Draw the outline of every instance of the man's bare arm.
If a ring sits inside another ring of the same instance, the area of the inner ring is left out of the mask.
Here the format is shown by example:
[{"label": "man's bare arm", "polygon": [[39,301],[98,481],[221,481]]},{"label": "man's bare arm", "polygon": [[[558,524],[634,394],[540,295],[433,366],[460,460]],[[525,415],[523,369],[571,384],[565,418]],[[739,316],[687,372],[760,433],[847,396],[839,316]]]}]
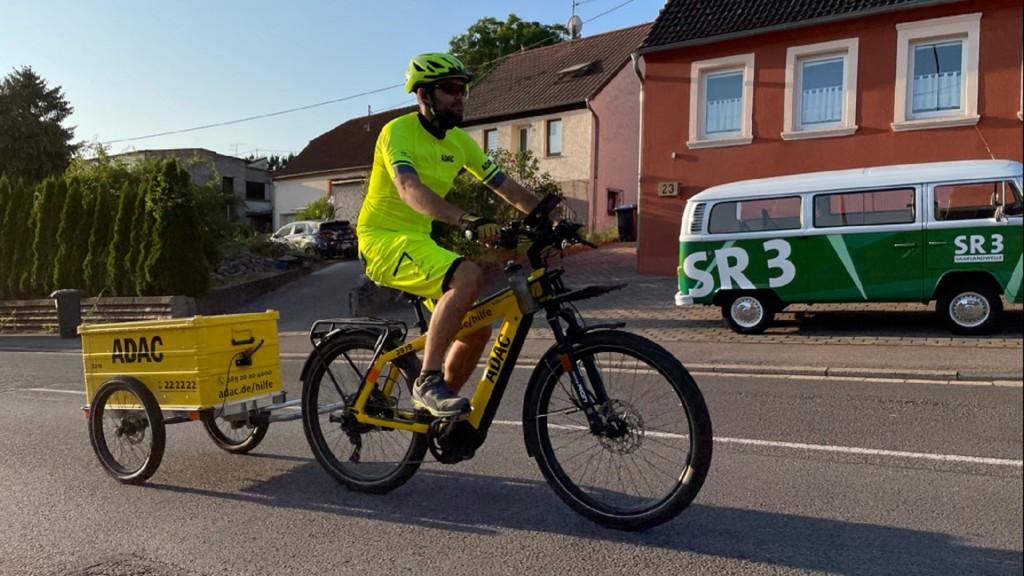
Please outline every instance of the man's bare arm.
[{"label": "man's bare arm", "polygon": [[394,183],[402,200],[415,210],[436,220],[459,226],[459,220],[465,211],[448,202],[425,186],[420,180],[416,173],[400,173],[395,176]]},{"label": "man's bare arm", "polygon": [[529,213],[536,207],[540,200],[536,195],[531,192],[514,180],[506,177],[497,188],[491,188],[507,202],[512,205],[525,214]]}]

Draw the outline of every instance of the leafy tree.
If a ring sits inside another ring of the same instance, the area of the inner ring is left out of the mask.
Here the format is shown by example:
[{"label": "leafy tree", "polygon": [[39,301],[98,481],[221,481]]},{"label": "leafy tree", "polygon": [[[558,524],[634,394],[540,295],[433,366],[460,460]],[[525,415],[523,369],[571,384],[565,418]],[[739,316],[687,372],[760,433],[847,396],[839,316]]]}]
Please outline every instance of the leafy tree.
[{"label": "leafy tree", "polygon": [[569,34],[567,27],[559,24],[543,25],[538,22],[525,22],[514,14],[509,14],[507,21],[500,21],[492,17],[483,18],[470,26],[465,34],[454,37],[449,41],[449,51],[472,70],[476,78],[481,78],[505,56],[519,50],[556,44],[568,38]]},{"label": "leafy tree", "polygon": [[0,80],[0,173],[15,179],[20,178],[32,183],[41,181],[47,177],[60,177],[67,167],[76,149],[73,143],[74,127],[64,127],[63,123],[72,114],[73,110],[59,86],[52,88],[29,67],[22,67]]},{"label": "leafy tree", "polygon": [[[282,169],[287,166],[290,161],[294,158],[294,154],[289,153],[288,156],[272,155],[266,158],[268,165],[267,171],[272,172]],[[251,154],[244,159],[251,162],[258,159],[258,157],[252,154]]]},{"label": "leafy tree", "polygon": [[[484,184],[468,173],[463,173],[456,180],[446,199],[475,215],[486,217],[500,224],[523,218],[523,214],[496,195]],[[562,195],[557,183],[549,173],[540,171],[538,160],[528,151],[515,153],[502,149],[498,149],[490,155],[506,174],[540,197],[550,193]],[[460,228],[436,221],[431,234],[439,244],[459,253],[470,257],[479,256],[489,250],[478,243],[466,240]]]},{"label": "leafy tree", "polygon": [[296,218],[299,220],[324,219],[329,220],[334,218],[335,206],[330,198],[325,197],[310,203],[296,214]]}]

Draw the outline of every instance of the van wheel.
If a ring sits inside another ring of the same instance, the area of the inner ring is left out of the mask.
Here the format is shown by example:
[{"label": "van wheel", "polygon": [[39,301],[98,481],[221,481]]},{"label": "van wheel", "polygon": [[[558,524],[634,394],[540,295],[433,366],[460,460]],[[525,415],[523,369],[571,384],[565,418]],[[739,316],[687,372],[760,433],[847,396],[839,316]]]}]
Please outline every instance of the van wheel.
[{"label": "van wheel", "polygon": [[1004,308],[998,292],[986,285],[974,286],[962,281],[943,291],[936,303],[936,311],[953,334],[968,335],[979,335],[991,333]]},{"label": "van wheel", "polygon": [[761,294],[755,293],[741,293],[729,298],[722,306],[722,314],[725,321],[732,330],[741,334],[762,334],[773,321],[775,312],[773,304]]}]

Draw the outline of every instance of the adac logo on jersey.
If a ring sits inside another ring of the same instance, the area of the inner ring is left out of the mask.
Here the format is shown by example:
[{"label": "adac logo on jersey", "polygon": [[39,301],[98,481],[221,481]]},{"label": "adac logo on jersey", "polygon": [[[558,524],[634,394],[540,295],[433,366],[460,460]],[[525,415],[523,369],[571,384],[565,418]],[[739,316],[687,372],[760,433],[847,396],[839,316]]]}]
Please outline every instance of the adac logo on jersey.
[{"label": "adac logo on jersey", "polygon": [[445,163],[453,163],[455,162],[454,155],[442,154],[441,157],[441,161]]}]

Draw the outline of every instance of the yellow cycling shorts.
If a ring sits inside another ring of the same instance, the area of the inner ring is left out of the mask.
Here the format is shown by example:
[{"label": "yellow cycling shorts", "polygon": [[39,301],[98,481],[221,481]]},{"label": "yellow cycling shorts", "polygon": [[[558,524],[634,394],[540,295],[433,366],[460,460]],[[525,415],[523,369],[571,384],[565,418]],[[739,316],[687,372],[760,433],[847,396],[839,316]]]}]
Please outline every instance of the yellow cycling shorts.
[{"label": "yellow cycling shorts", "polygon": [[373,281],[384,286],[434,300],[442,296],[454,264],[463,257],[438,245],[427,235],[419,233],[398,232],[378,229],[370,230],[361,229],[358,236],[359,248],[364,258],[366,275]]}]

